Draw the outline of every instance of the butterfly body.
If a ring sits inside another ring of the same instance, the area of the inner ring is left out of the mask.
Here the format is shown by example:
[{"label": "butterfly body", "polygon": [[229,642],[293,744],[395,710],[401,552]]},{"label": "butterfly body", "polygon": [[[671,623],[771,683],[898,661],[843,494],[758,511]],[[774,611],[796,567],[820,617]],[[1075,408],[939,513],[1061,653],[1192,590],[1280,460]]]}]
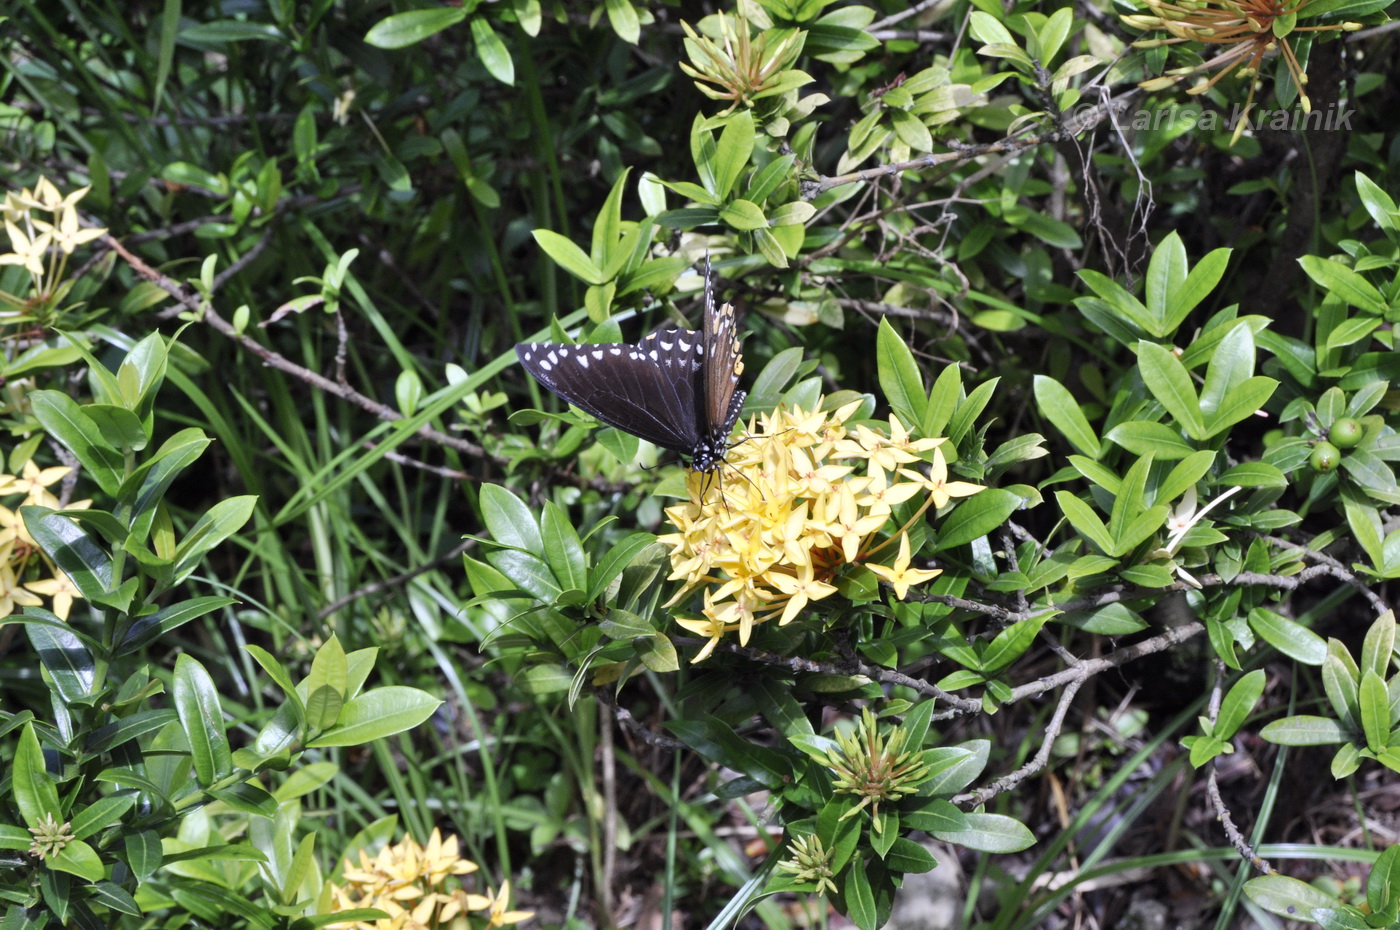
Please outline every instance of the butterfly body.
[{"label": "butterfly body", "polygon": [[668,329],[653,333],[635,344],[620,343],[569,345],[550,343],[521,343],[515,347],[523,367],[549,390],[603,422],[688,458],[693,470],[713,473],[721,464],[747,393],[736,390],[742,363],[732,305],[715,306],[707,272],[705,294],[705,317],[702,330]]}]

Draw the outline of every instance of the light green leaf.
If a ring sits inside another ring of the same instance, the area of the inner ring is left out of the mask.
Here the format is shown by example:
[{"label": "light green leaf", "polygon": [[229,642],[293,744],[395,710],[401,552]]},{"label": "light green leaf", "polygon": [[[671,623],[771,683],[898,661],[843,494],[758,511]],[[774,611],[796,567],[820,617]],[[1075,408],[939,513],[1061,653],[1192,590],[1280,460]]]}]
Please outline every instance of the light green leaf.
[{"label": "light green leaf", "polygon": [[1199,440],[1207,438],[1197,395],[1189,374],[1176,356],[1163,346],[1143,340],[1137,344],[1139,365],[1143,381],[1151,392],[1192,438]]},{"label": "light green leaf", "polygon": [[508,49],[482,11],[478,8],[478,13],[471,19],[470,26],[478,58],[489,73],[500,82],[507,85],[514,85],[514,65]]},{"label": "light green leaf", "polygon": [[189,742],[196,777],[202,786],[207,787],[232,773],[232,760],[217,689],[208,673],[200,663],[187,654],[177,657],[171,695],[183,730]]},{"label": "light green leaf", "polygon": [[589,285],[602,285],[608,282],[603,272],[582,249],[566,237],[547,229],[534,229],[532,234],[537,244],[560,267]]},{"label": "light green leaf", "polygon": [[429,717],[444,702],[418,689],[402,686],[390,686],[370,690],[356,697],[345,705],[335,727],[308,742],[309,747],[356,746],[415,727]]},{"label": "light green leaf", "polygon": [[375,24],[365,36],[365,43],[378,48],[387,49],[403,48],[420,42],[429,37],[462,21],[468,15],[465,8],[458,6],[413,10],[388,16]]},{"label": "light green leaf", "polygon": [[1055,379],[1043,375],[1035,375],[1033,381],[1034,394],[1042,414],[1061,432],[1078,451],[1094,460],[1101,456],[1101,446],[1098,438],[1078,404],[1068,390]]}]

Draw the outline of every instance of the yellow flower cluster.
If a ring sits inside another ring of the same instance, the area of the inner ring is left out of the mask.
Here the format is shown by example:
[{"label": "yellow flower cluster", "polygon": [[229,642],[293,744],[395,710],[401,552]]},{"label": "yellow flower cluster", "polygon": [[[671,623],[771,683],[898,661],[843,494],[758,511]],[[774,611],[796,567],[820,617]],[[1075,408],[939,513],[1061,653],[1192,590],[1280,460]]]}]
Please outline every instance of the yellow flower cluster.
[{"label": "yellow flower cluster", "polygon": [[[498,891],[484,895],[468,893],[459,886],[449,892],[444,885],[450,876],[462,876],[477,871],[478,865],[459,856],[459,840],[454,834],[444,841],[438,829],[434,829],[425,847],[407,835],[399,844],[387,846],[371,859],[362,849],[358,868],[347,861],[340,885],[331,885],[330,913],[360,908],[378,908],[390,916],[372,921],[350,921],[328,924],[326,930],[466,930],[483,927],[494,928],[522,922],[534,913],[509,910],[510,888],[507,880]],[[472,913],[486,912],[473,919]]]},{"label": "yellow flower cluster", "polygon": [[0,299],[14,307],[26,310],[51,307],[63,296],[60,286],[64,276],[67,258],[80,246],[105,234],[105,228],[81,227],[77,204],[91,189],[85,186],[64,197],[53,183],[42,176],[32,191],[28,189],[7,193],[0,205],[0,212],[12,251],[0,255],[0,265],[20,265],[28,270],[32,279],[33,299],[28,300],[0,291]]},{"label": "yellow flower cluster", "polygon": [[[42,469],[31,460],[25,463],[20,476],[0,474],[0,499],[21,493],[26,496],[12,508],[0,505],[0,618],[8,617],[18,608],[42,605],[41,596],[50,598],[52,613],[67,620],[74,599],[82,596],[66,573],[53,566],[28,532],[19,513],[21,507],[32,504],[60,510],[60,502],[47,488],[63,478],[71,470],[67,465]],[[90,500],[69,504],[67,509],[83,509],[89,506]]]},{"label": "yellow flower cluster", "polygon": [[[845,423],[860,406],[859,400],[830,413],[779,410],[750,423],[747,438],[733,447],[719,476],[691,473],[691,501],[665,510],[677,531],[658,538],[671,548],[672,578],[686,582],[667,607],[679,602],[697,587],[705,585],[703,619],[677,619],[683,627],[709,640],[692,662],[707,658],[726,632],[737,631],[740,645],[748,643],[754,624],[776,619],[781,626],[798,617],[807,605],[836,593],[834,578],[844,564],[862,563],[892,585],[902,600],[910,587],[935,577],[940,571],[912,568],[907,529],[931,506],[944,508],[951,498],[975,494],[982,486],[949,480],[940,439],[912,439],[897,418],[891,415],[888,437],[864,425]],[[928,495],[918,513],[892,535],[876,542],[877,535],[890,520],[893,507],[920,494]],[[891,567],[866,561],[898,538],[899,554]],[[930,474],[915,468],[932,452]]]}]

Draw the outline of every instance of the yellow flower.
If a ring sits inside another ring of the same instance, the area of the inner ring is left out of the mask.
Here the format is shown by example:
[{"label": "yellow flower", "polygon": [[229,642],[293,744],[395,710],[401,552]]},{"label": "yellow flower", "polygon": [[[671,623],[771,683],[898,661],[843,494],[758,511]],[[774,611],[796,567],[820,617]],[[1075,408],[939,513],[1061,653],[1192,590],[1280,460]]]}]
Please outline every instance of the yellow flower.
[{"label": "yellow flower", "polygon": [[499,891],[484,896],[468,895],[468,907],[472,910],[480,910],[489,909],[488,927],[494,928],[519,923],[534,916],[534,912],[509,910],[510,884],[508,880],[503,882]]},{"label": "yellow flower", "polygon": [[52,612],[67,621],[74,598],[81,598],[82,594],[66,573],[55,568],[53,577],[25,583],[24,587],[31,592],[51,598],[52,602]]},{"label": "yellow flower", "polygon": [[[708,657],[719,643],[724,633],[731,628],[721,621],[709,618],[695,619],[677,617],[676,622],[686,629],[708,640],[691,662],[696,663]],[[706,593],[707,607],[712,607],[708,590]]]},{"label": "yellow flower", "polygon": [[921,584],[941,574],[941,570],[910,569],[909,565],[911,558],[910,545],[907,533],[901,533],[899,552],[893,567],[871,563],[867,565],[869,569],[892,585],[898,598],[904,600],[911,585]]},{"label": "yellow flower", "polygon": [[785,625],[793,620],[805,608],[809,601],[822,599],[835,593],[838,589],[833,585],[815,579],[812,562],[805,562],[797,566],[797,576],[779,573],[774,573],[769,576],[770,583],[789,597],[778,622],[779,626]]},{"label": "yellow flower", "polygon": [[400,843],[387,846],[372,858],[361,849],[359,867],[346,861],[340,885],[332,885],[332,912],[361,908],[377,908],[388,914],[389,918],[373,921],[350,921],[328,925],[335,930],[418,930],[439,926],[450,918],[442,916],[450,907],[455,914],[460,908],[460,888],[449,894],[442,889],[448,877],[465,875],[478,870],[476,864],[459,856],[459,839],[454,834],[445,841],[435,827],[426,846],[421,846],[411,837],[405,837]]},{"label": "yellow flower", "polygon": [[0,255],[0,265],[23,265],[34,277],[41,277],[45,274],[44,260],[51,242],[51,233],[43,232],[32,236],[13,222],[6,220],[5,226],[13,252]]},{"label": "yellow flower", "polygon": [[930,475],[924,482],[931,494],[935,509],[940,510],[948,505],[951,498],[971,496],[985,489],[983,486],[961,481],[948,482],[947,464],[940,448],[934,450]]},{"label": "yellow flower", "polygon": [[26,504],[39,504],[45,506],[51,506],[47,501],[53,501],[52,506],[57,506],[57,500],[50,495],[44,493],[45,489],[57,482],[73,470],[70,466],[55,466],[42,469],[31,459],[24,464],[21,477],[6,475],[0,477],[0,495],[23,493],[27,495]]},{"label": "yellow flower", "polygon": [[[740,645],[746,645],[757,623],[789,624],[809,611],[812,604],[836,593],[835,578],[845,565],[860,563],[923,516],[930,506],[981,490],[980,486],[950,481],[938,438],[915,438],[893,417],[887,436],[869,424],[847,424],[863,404],[858,400],[830,413],[783,409],[752,419],[746,439],[732,448],[718,482],[710,475],[691,473],[690,500],[665,510],[676,531],[658,538],[670,548],[671,578],[683,584],[666,606],[680,604],[697,587],[704,588],[702,618],[677,620],[683,628],[706,639],[693,663],[709,657],[725,634],[737,631]],[[887,531],[894,508],[923,493],[927,499],[901,528]],[[929,573],[907,568],[908,555],[898,574],[900,596]],[[927,477],[911,467],[932,450],[934,475]]]},{"label": "yellow flower", "polygon": [[9,562],[0,563],[0,619],[10,616],[18,607],[37,606],[43,603],[40,598],[20,585],[17,579],[13,565]]}]

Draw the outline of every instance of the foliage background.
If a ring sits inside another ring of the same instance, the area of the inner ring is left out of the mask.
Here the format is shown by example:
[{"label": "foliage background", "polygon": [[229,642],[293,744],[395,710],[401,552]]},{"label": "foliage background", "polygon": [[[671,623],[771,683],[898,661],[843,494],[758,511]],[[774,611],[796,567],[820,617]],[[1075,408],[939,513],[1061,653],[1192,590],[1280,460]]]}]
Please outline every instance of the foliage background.
[{"label": "foliage background", "polygon": [[[157,646],[153,660],[188,651],[212,669],[240,724],[254,729],[268,698],[243,643],[258,643],[294,666],[334,633],[348,650],[380,646],[383,684],[412,683],[448,700],[429,726],[358,753],[327,753],[341,768],[305,808],[328,867],[350,836],[390,812],[420,838],[438,824],[460,834],[468,856],[514,886],[543,923],[624,923],[646,913],[709,920],[756,864],[765,811],[712,796],[712,771],[697,755],[644,741],[618,714],[656,731],[687,698],[679,683],[645,675],[612,706],[586,697],[572,705],[531,675],[527,643],[495,629],[501,614],[471,600],[460,559],[483,532],[480,488],[501,482],[532,503],[558,502],[582,529],[613,513],[643,529],[659,528],[663,472],[637,472],[582,430],[506,420],[509,411],[556,406],[514,366],[513,344],[611,309],[630,340],[696,307],[667,277],[606,301],[546,256],[531,231],[546,228],[587,248],[616,188],[623,218],[641,218],[643,172],[695,184],[694,120],[719,112],[676,67],[686,58],[681,27],[714,11],[701,3],[471,4],[441,9],[448,28],[389,49],[365,41],[400,5],[373,2],[113,3],[11,5],[4,11],[3,150],[10,189],[47,175],[66,189],[92,184],[83,209],[123,246],[94,249],[62,313],[31,323],[85,334],[108,353],[191,319],[175,347],[161,414],[218,439],[171,499],[191,515],[230,495],[257,494],[258,510],[240,538],[215,553],[201,584],[241,601]],[[912,348],[927,381],[953,362],[968,389],[1000,379],[980,423],[990,448],[1033,432],[1049,437],[1050,459],[1012,463],[1000,481],[1039,485],[1073,452],[1036,404],[1033,375],[1069,384],[1098,424],[1132,357],[1084,319],[1080,270],[1093,269],[1132,288],[1166,231],[1176,230],[1193,262],[1219,246],[1233,249],[1226,275],[1182,333],[1229,305],[1268,319],[1270,331],[1311,343],[1322,293],[1298,258],[1340,254],[1352,238],[1394,257],[1356,191],[1355,172],[1395,191],[1394,35],[1379,28],[1310,47],[1311,106],[1353,109],[1349,131],[1256,131],[1230,147],[1230,128],[1110,129],[1098,93],[1151,112],[1189,99],[1135,89],[1161,62],[1130,49],[1114,3],[1076,5],[1056,65],[1084,53],[1116,66],[1079,77],[1083,94],[1050,93],[1007,57],[979,54],[968,15],[979,6],[1026,37],[1055,7],[956,3],[793,6],[791,20],[811,29],[798,64],[828,99],[779,138],[761,137],[756,165],[795,151],[803,173],[784,180],[785,198],[848,170],[995,141],[1029,113],[1036,138],[823,192],[785,269],[733,224],[658,226],[658,249],[714,250],[724,295],[746,310],[745,366],[757,374],[794,346],[827,388],[881,393],[875,325],[886,319]],[[1068,745],[1042,790],[1001,795],[996,803],[1050,840],[1074,810],[1115,814],[1115,758],[1147,745],[1154,797],[1175,810],[1172,828],[1143,850],[1211,862],[1225,884],[1241,871],[1185,786],[1191,775],[1169,749],[1191,727],[1191,700],[1208,692],[1210,648],[1198,640],[1165,671],[1129,672],[1078,697]],[[1241,772],[1237,800],[1275,841],[1307,832],[1267,811],[1330,811],[1324,757],[1300,752],[1288,780]],[[946,739],[992,738],[991,774],[1012,771],[1037,749],[1050,704],[949,724]],[[1358,641],[1373,615],[1306,586],[1281,609],[1328,634]],[[917,112],[918,131],[881,101],[932,64],[967,93]],[[4,703],[43,706],[21,645],[6,639]],[[994,861],[967,859],[975,887],[1027,895]],[[858,164],[840,165],[870,115],[893,120]],[[1234,429],[1231,451],[1254,460],[1274,420]],[[1192,887],[1201,914],[1232,913],[1231,896],[1205,879]],[[1309,528],[1348,536],[1345,519],[1323,501]],[[1043,645],[1024,659],[1022,682],[1049,672],[1055,655]],[[1061,905],[1111,915],[1127,902],[1104,895]],[[1239,100],[1228,81],[1198,101],[1227,113]],[[21,397],[12,397],[7,419],[17,437],[31,425]],[[6,337],[17,354],[38,334],[22,319]],[[1394,782],[1374,772],[1351,786],[1359,798]],[[1045,539],[1057,521],[1044,506],[1026,524]],[[1065,644],[1078,656],[1114,648],[1089,636]],[[1397,297],[1385,279],[1380,316],[1388,333]],[[1270,773],[1275,760],[1259,743],[1242,754]],[[755,918],[780,926],[792,917],[770,903]],[[1090,121],[1085,133],[1056,132],[1072,114]],[[1271,677],[1283,704],[1293,681]]]}]

